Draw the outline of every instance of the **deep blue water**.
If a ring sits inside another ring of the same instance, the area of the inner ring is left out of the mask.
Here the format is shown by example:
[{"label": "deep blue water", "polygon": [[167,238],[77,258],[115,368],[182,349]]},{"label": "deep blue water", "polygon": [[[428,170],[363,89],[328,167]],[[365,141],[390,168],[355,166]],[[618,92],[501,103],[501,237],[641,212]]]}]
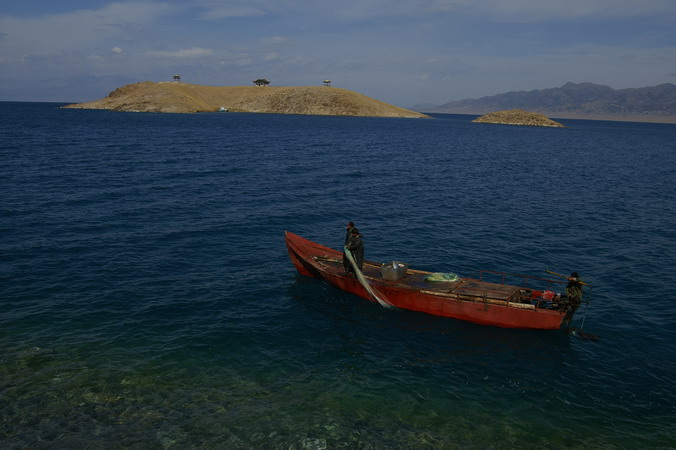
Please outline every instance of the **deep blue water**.
[{"label": "deep blue water", "polygon": [[[133,447],[138,448],[619,448],[676,447],[676,260],[676,125],[566,120],[564,129],[472,124],[470,116],[440,115],[430,120],[237,114],[151,114],[59,109],[57,104],[0,103],[0,447],[5,448]],[[409,312],[387,310],[297,274],[283,246],[285,229],[339,249],[347,220],[354,220],[364,236],[368,260],[403,260],[414,268],[471,275],[479,268],[540,275],[547,269],[562,273],[577,271],[594,287],[589,309],[580,308],[573,324],[601,338],[596,343],[562,331],[505,330]]]}]

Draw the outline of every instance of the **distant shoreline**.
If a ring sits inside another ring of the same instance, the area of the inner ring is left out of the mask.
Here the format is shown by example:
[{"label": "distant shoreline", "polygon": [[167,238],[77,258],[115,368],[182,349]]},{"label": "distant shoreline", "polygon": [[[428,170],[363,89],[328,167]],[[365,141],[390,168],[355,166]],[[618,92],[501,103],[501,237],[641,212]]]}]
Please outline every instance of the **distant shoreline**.
[{"label": "distant shoreline", "polygon": [[[562,119],[601,121],[624,122],[670,124],[676,124],[676,116],[624,116],[602,115],[593,115],[553,113],[549,117],[555,120]],[[64,107],[70,105],[85,103],[86,102],[58,101],[36,101],[32,100],[28,101],[20,100],[0,100],[0,103],[29,103],[33,104],[37,103],[59,105],[59,107]],[[448,111],[428,110],[418,111],[422,115],[432,115],[436,114],[453,115],[480,116],[486,113]]]},{"label": "distant shoreline", "polygon": [[419,111],[424,110],[434,113],[486,114],[495,111],[521,109],[553,118],[664,123],[676,123],[676,85],[669,83],[639,88],[614,89],[608,86],[586,82],[580,83],[569,82],[560,87],[527,91],[515,91],[474,99],[458,100],[436,105],[428,104],[411,108]]},{"label": "distant shoreline", "polygon": [[[544,113],[553,120],[564,119],[602,121],[625,122],[650,123],[676,124],[676,116],[656,116],[652,115],[640,116],[630,116],[577,114],[571,113]],[[481,113],[473,112],[455,112],[435,110],[429,110],[425,111],[420,111],[426,114],[469,115],[474,116],[480,116],[486,114],[485,112]]]}]

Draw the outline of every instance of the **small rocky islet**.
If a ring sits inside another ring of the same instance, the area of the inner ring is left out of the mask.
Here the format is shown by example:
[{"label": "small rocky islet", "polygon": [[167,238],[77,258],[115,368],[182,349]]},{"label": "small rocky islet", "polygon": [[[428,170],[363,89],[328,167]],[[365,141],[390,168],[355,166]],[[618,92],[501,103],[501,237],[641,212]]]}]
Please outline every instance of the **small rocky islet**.
[{"label": "small rocky islet", "polygon": [[487,123],[513,125],[540,126],[543,127],[564,127],[564,125],[549,118],[541,114],[531,112],[520,109],[514,109],[510,110],[498,111],[483,115],[474,120],[471,122],[482,123]]}]

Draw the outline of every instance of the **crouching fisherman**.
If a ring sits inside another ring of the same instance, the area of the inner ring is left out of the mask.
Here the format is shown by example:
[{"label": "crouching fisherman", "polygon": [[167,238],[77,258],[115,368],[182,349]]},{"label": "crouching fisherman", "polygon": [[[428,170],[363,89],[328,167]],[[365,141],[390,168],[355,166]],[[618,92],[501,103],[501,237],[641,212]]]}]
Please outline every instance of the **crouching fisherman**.
[{"label": "crouching fisherman", "polygon": [[570,276],[565,279],[569,280],[565,290],[565,297],[561,295],[560,303],[567,303],[567,307],[568,311],[564,320],[564,325],[568,326],[575,312],[581,303],[583,295],[583,284],[577,272],[573,272]]},{"label": "crouching fisherman", "polygon": [[573,272],[567,279],[569,282],[566,287],[566,295],[569,300],[570,305],[575,309],[578,308],[582,300],[583,293],[583,289],[581,281],[579,276],[577,272]]}]

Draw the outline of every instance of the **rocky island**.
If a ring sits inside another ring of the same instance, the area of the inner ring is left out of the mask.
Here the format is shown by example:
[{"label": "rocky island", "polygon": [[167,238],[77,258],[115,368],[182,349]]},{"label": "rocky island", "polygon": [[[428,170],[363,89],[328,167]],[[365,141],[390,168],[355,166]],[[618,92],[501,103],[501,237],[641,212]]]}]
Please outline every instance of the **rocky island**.
[{"label": "rocky island", "polygon": [[511,109],[513,110],[498,111],[484,115],[471,122],[484,123],[504,124],[513,125],[541,126],[548,127],[564,127],[564,125],[558,122],[552,120],[541,114],[529,112],[519,109]]},{"label": "rocky island", "polygon": [[426,115],[382,102],[350,90],[326,86],[286,87],[255,86],[221,87],[198,85],[176,82],[141,82],[120,87],[101,100],[64,106],[65,108],[98,109],[137,112],[191,113],[200,112],[214,112],[219,111],[290,114],[381,117],[426,118]]}]

